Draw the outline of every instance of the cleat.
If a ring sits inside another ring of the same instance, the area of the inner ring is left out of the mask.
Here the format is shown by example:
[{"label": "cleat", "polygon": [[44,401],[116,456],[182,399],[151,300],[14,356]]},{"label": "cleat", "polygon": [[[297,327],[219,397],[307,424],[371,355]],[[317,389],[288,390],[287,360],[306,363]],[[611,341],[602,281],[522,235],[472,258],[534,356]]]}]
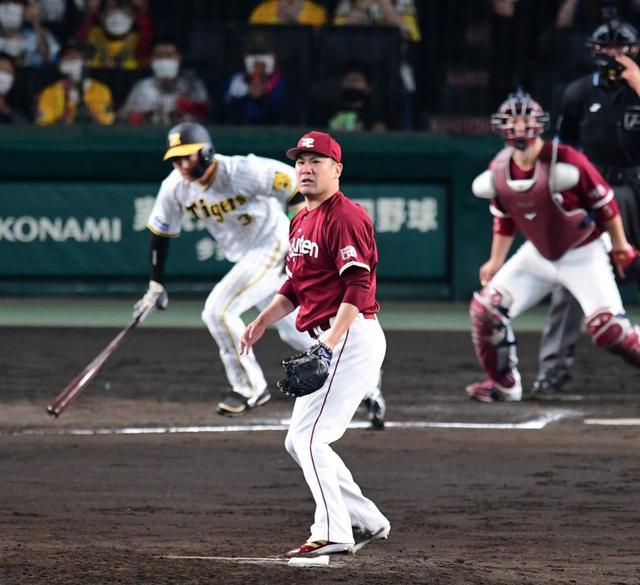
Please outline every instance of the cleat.
[{"label": "cleat", "polygon": [[266,389],[256,397],[248,398],[236,392],[231,391],[226,394],[217,405],[217,414],[224,416],[240,416],[246,414],[248,411],[269,401],[271,397],[270,390]]},{"label": "cleat", "polygon": [[382,384],[382,371],[380,371],[377,384],[375,390],[368,394],[366,398],[362,401],[362,405],[368,410],[368,418],[371,430],[384,430],[385,424],[384,422],[386,410],[386,402],[382,394],[381,388]]},{"label": "cleat", "polygon": [[369,398],[365,399],[363,402],[368,411],[368,420],[370,421],[372,430],[384,430],[385,426],[384,420],[386,409],[386,404],[381,392],[375,399]]},{"label": "cleat", "polygon": [[348,552],[352,546],[351,544],[341,543],[333,543],[326,541],[311,541],[306,543],[295,549],[291,550],[286,553],[287,557],[313,557],[323,555]]},{"label": "cleat", "polygon": [[565,393],[568,386],[573,377],[566,371],[552,368],[544,372],[539,373],[533,383],[530,393],[531,397],[552,397],[556,395]]},{"label": "cleat", "polygon": [[489,379],[482,382],[470,384],[465,389],[470,398],[477,401],[487,403],[513,401],[520,401],[522,397],[522,388],[519,373],[514,384],[511,388],[504,387]]},{"label": "cleat", "polygon": [[361,529],[358,527],[353,527],[353,531],[355,543],[349,550],[350,554],[355,554],[360,550],[369,544],[378,540],[385,540],[388,538],[390,531],[390,526],[386,525],[375,531],[365,530]]}]

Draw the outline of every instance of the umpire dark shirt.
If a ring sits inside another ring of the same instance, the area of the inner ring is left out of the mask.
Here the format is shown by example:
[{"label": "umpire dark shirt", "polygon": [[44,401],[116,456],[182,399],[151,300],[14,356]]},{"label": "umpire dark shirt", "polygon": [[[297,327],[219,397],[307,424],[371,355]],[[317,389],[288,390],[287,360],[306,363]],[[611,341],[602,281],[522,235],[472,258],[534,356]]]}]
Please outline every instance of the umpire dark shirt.
[{"label": "umpire dark shirt", "polygon": [[628,167],[640,165],[640,98],[625,80],[608,81],[600,79],[599,73],[595,73],[578,79],[570,84],[564,94],[562,114],[559,123],[559,136],[560,140],[582,150],[602,171],[602,167]]}]

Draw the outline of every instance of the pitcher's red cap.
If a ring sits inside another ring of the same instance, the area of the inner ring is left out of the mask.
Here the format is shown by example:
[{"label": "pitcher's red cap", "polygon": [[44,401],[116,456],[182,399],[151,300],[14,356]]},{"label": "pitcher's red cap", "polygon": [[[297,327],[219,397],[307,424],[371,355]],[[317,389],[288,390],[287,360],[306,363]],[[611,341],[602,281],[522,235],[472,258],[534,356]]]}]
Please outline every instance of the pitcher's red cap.
[{"label": "pitcher's red cap", "polygon": [[296,147],[287,150],[286,154],[288,158],[295,160],[298,155],[306,152],[315,153],[332,158],[337,162],[341,162],[341,148],[337,141],[330,136],[329,134],[317,131],[311,131],[300,138]]}]

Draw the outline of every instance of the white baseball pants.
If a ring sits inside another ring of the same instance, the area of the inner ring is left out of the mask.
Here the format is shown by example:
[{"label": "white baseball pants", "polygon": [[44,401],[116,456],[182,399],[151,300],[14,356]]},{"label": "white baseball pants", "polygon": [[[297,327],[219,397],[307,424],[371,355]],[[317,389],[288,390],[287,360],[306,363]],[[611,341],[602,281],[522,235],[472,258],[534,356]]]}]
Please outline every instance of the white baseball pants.
[{"label": "white baseball pants", "polygon": [[555,261],[548,260],[541,255],[530,241],[525,242],[497,273],[490,283],[506,296],[505,303],[508,307],[510,318],[514,318],[538,303],[559,284],[567,288],[579,303],[585,315],[589,316],[602,309],[606,309],[615,314],[622,314],[624,310],[608,256],[606,243],[602,237],[588,244],[568,251],[559,259]]},{"label": "white baseball pants", "polygon": [[[239,355],[239,341],[245,329],[241,315],[252,307],[262,308],[270,302],[286,277],[283,273],[283,264],[287,249],[286,233],[284,238],[267,238],[253,248],[233,267],[213,289],[206,301],[202,317],[219,348],[220,357],[224,366],[229,383],[234,391],[248,398],[261,394],[268,385],[252,349],[247,355]],[[298,351],[302,351],[310,345],[311,340],[307,334],[299,332],[295,327],[295,312],[278,322],[276,326],[281,339]]]},{"label": "white baseball pants", "polygon": [[331,447],[331,443],[342,437],[359,405],[368,391],[377,384],[379,373],[386,350],[386,342],[384,334],[377,319],[366,319],[359,313],[348,331],[334,348],[329,376],[323,388],[309,395],[296,399],[285,444],[287,450],[300,466],[313,495],[316,506],[314,521],[311,527],[311,541],[322,540],[339,543],[354,543],[352,526],[374,530],[387,526],[389,522],[372,501],[364,496],[344,463]]}]

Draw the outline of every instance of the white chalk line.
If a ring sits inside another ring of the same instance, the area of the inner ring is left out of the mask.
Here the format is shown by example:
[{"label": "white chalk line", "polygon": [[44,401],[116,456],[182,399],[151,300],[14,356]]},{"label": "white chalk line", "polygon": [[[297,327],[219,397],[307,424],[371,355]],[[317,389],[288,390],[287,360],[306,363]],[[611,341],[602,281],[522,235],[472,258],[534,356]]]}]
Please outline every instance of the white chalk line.
[{"label": "white chalk line", "polygon": [[157,556],[155,558],[170,560],[179,560],[181,561],[188,560],[226,562],[239,564],[258,565],[271,565],[292,566],[295,568],[339,568],[345,566],[345,562],[334,559],[330,562],[328,557],[325,554],[318,558],[300,559],[296,562],[289,559],[278,557],[235,557],[213,556],[185,555],[181,555],[169,554],[171,555]]},{"label": "white chalk line", "polygon": [[640,426],[640,418],[628,418],[626,419],[584,419],[584,424],[592,425],[611,426]]},{"label": "white chalk line", "polygon": [[159,558],[171,560],[195,560],[212,561],[233,562],[241,564],[261,564],[284,565],[288,565],[288,559],[273,557],[234,557],[212,556],[184,555],[171,555],[160,556],[155,558]]},{"label": "white chalk line", "polygon": [[[22,429],[9,432],[0,432],[0,435],[30,435],[34,436],[55,435],[79,436],[118,435],[170,434],[201,433],[263,432],[272,431],[286,431],[290,423],[289,418],[277,421],[269,421],[253,424],[188,426],[175,426],[80,429],[66,428]],[[571,416],[577,416],[579,412],[567,410],[553,410],[533,419],[521,422],[492,423],[415,421],[385,422],[385,429],[401,429],[416,430],[428,428],[455,429],[521,430],[541,430],[549,424]],[[353,421],[348,428],[355,429],[370,429],[370,423],[363,421]]]}]

